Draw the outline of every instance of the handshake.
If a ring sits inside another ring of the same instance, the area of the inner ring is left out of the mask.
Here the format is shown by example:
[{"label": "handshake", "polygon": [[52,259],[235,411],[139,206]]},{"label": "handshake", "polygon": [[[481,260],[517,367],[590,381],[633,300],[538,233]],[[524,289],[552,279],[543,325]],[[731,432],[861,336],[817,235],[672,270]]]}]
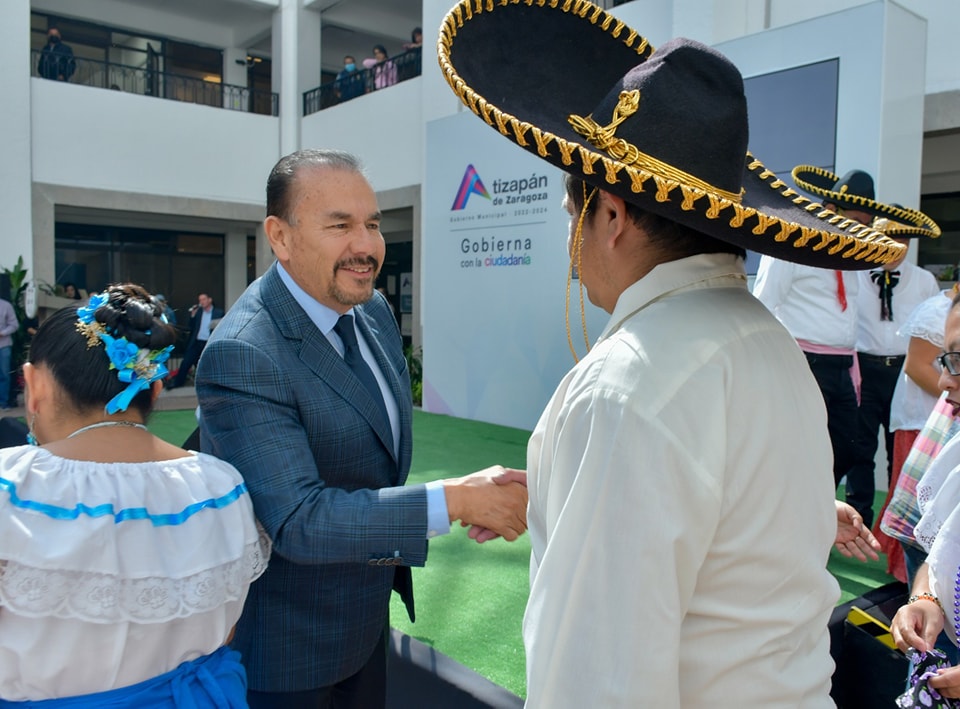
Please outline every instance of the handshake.
[{"label": "handshake", "polygon": [[462,526],[470,526],[469,536],[480,544],[500,536],[509,541],[515,541],[527,528],[526,512],[528,499],[525,471],[493,466],[463,477],[444,480],[443,484],[450,521],[460,520]]}]

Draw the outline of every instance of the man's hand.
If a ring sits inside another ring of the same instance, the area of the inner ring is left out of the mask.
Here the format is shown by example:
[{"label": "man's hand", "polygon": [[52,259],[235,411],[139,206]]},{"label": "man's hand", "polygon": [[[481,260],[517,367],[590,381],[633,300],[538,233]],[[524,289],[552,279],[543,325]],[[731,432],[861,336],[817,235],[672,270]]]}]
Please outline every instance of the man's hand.
[{"label": "man's hand", "polygon": [[837,500],[836,505],[838,528],[835,540],[835,548],[843,555],[847,557],[853,557],[865,562],[870,558],[875,561],[879,559],[877,552],[881,548],[879,543],[869,529],[864,526],[862,517],[851,505]]},{"label": "man's hand", "polygon": [[[502,485],[512,482],[516,482],[526,486],[527,482],[527,476],[526,471],[517,469],[505,468],[503,473],[494,478],[495,482]],[[473,524],[468,531],[468,536],[481,544],[501,536],[500,535],[488,529]],[[468,526],[467,522],[461,522],[461,526]]]},{"label": "man's hand", "polygon": [[511,542],[526,530],[526,511],[527,501],[526,476],[523,471],[508,470],[500,466],[493,466],[484,470],[460,478],[444,480],[444,489],[450,521],[460,520],[463,526],[472,525],[470,536],[480,542],[500,536]]}]

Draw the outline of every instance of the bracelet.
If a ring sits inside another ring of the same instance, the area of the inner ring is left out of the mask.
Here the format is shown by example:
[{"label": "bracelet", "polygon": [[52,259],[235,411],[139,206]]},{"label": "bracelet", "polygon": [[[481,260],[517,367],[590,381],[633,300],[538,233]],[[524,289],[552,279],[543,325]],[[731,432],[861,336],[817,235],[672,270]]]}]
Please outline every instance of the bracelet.
[{"label": "bracelet", "polygon": [[913,595],[908,598],[907,603],[908,605],[921,600],[925,600],[933,602],[940,608],[941,612],[944,612],[941,602],[936,596],[928,592],[925,592]]}]

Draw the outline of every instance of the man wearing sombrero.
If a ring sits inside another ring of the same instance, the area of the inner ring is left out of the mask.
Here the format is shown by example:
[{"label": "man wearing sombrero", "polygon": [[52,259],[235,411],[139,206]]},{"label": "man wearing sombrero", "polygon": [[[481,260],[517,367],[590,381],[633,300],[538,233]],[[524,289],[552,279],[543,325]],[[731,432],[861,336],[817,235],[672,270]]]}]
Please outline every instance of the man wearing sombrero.
[{"label": "man wearing sombrero", "polygon": [[[838,270],[815,268],[766,256],[761,260],[753,292],[797,339],[824,398],[834,459],[833,470],[836,484],[846,475],[846,499],[861,515],[867,528],[873,524],[874,464],[879,427],[889,431],[890,402],[907,345],[896,335],[900,325],[915,306],[938,291],[933,276],[910,264],[903,265],[903,284],[897,290],[897,309],[893,310],[893,289],[900,281],[900,272],[892,272],[904,262],[905,252],[899,259],[858,274]],[[876,201],[873,178],[864,170],[852,170],[840,177],[822,168],[800,165],[791,172],[797,187],[821,200],[828,209],[868,226],[880,217],[890,227],[883,232],[907,246],[906,237],[921,234],[939,236],[939,228],[922,213]],[[892,447],[892,435],[888,436],[888,456]]]},{"label": "man wearing sombrero", "polygon": [[[446,80],[466,105],[506,138],[568,173],[569,253],[590,300],[611,314],[609,322],[590,352],[563,378],[537,425],[528,445],[531,586],[523,630],[527,659],[528,707],[831,707],[828,618],[840,591],[825,564],[838,527],[823,399],[794,339],[748,291],[742,255],[747,248],[826,268],[867,269],[899,257],[904,248],[863,225],[827,212],[792,190],[747,153],[747,112],[740,73],[723,55],[690,40],[673,40],[655,51],[642,36],[587,2],[463,0],[450,11],[440,28],[439,61]],[[842,539],[857,548],[857,531]]]}]

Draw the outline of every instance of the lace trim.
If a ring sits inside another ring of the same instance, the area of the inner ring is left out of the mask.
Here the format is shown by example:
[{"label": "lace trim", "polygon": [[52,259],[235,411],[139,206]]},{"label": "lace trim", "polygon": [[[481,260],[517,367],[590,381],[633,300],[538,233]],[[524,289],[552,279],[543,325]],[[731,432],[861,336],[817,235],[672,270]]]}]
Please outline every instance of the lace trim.
[{"label": "lace trim", "polygon": [[54,617],[103,624],[126,622],[147,623],[160,623],[210,611],[228,602],[243,599],[250,583],[259,577],[266,569],[271,547],[270,539],[258,524],[259,539],[247,545],[242,558],[184,578],[175,579],[161,576],[131,579],[109,574],[41,569],[10,561],[0,562],[0,606],[19,615],[29,617]]}]

